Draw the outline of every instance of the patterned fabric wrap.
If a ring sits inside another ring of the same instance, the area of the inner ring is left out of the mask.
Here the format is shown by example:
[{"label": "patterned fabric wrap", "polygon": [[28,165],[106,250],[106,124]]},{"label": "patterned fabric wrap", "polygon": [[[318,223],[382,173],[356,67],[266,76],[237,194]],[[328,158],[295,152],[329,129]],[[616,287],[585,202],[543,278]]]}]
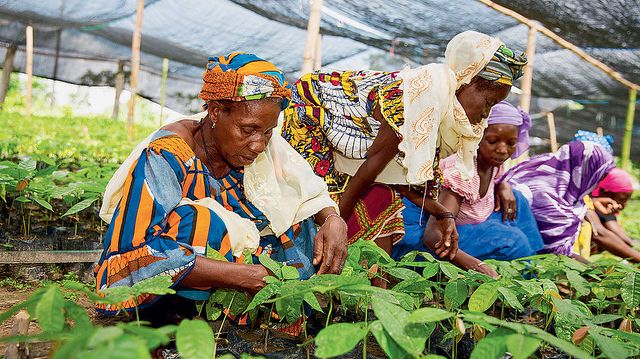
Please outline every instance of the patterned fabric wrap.
[{"label": "patterned fabric wrap", "polygon": [[633,179],[630,174],[623,170],[619,168],[613,168],[607,175],[598,185],[592,193],[593,197],[598,197],[601,195],[601,191],[605,191],[615,193],[633,193]]},{"label": "patterned fabric wrap", "polygon": [[481,78],[507,85],[512,86],[514,81],[520,78],[523,74],[523,68],[527,63],[527,59],[524,53],[517,53],[503,45],[501,45],[495,53],[489,62],[482,71],[478,74]]},{"label": "patterned fabric wrap", "polygon": [[[354,212],[346,222],[348,229],[347,235],[349,245],[358,240],[374,240],[385,237],[392,236],[393,243],[398,241],[404,234],[404,229],[402,215],[402,211],[404,207],[401,196],[389,186],[381,184],[375,184],[369,187],[357,202],[354,208]],[[338,203],[340,194],[334,194],[333,196]]]},{"label": "patterned fabric wrap", "polygon": [[562,146],[557,152],[534,156],[510,169],[502,180],[511,184],[513,188],[522,192],[529,202],[545,244],[542,252],[568,255],[571,253],[587,209],[583,197],[591,192],[602,179],[615,167],[613,158],[602,146],[589,142],[574,141]]},{"label": "patterned fabric wrap", "polygon": [[[182,286],[179,281],[193,268],[196,255],[232,262],[257,262],[257,255],[268,252],[274,259],[298,268],[301,279],[309,278],[315,271],[310,262],[316,225],[309,219],[292,226],[280,236],[264,235],[260,238],[260,245],[254,254],[246,253],[234,257],[229,233],[223,221],[210,209],[201,205],[178,205],[184,199],[198,200],[211,197],[228,210],[252,221],[260,232],[270,224],[268,218],[245,197],[242,170],[231,171],[226,177],[217,180],[212,177],[207,169],[184,140],[171,132],[160,130],[132,167],[124,187],[124,194],[116,209],[104,240],[104,249],[96,270],[96,290],[120,286],[131,286],[139,281],[159,275],[170,275],[177,292],[203,293],[205,300],[209,291],[200,291]],[[145,294],[115,306],[103,304],[97,306],[98,311],[111,314],[123,309],[130,311],[151,305],[158,297],[154,295]]]},{"label": "patterned fabric wrap", "polygon": [[610,154],[614,154],[613,146],[614,140],[613,136],[609,135],[602,136],[590,131],[578,130],[574,136],[574,140],[582,141],[593,142],[598,144],[608,151]]},{"label": "patterned fabric wrap", "polygon": [[209,58],[203,77],[204,82],[199,97],[205,101],[218,100],[230,100],[235,101],[256,100],[271,97],[283,98],[282,109],[287,107],[291,98],[291,90],[284,78],[284,74],[273,64],[254,55],[235,51],[227,56],[213,56]]},{"label": "patterned fabric wrap", "polygon": [[492,107],[488,121],[488,125],[497,124],[506,124],[518,126],[518,136],[516,148],[511,158],[514,159],[518,157],[527,151],[529,147],[529,131],[532,125],[530,115],[526,112],[514,106],[506,101],[501,101],[501,102]]},{"label": "patterned fabric wrap", "polygon": [[[378,104],[385,121],[396,133],[404,121],[403,93],[401,87],[403,81],[397,77],[398,72],[358,71],[346,71],[342,72],[316,72],[305,75],[295,83],[293,92],[292,105],[284,111],[284,122],[281,135],[308,161],[316,174],[324,179],[331,193],[340,193],[344,191],[350,176],[336,169],[334,151],[350,159],[363,160],[378,133],[380,124],[373,117],[374,107]],[[438,156],[437,150],[432,162],[435,179],[426,184],[428,196],[437,200],[439,183]],[[399,164],[402,160],[402,153],[395,158]]]}]

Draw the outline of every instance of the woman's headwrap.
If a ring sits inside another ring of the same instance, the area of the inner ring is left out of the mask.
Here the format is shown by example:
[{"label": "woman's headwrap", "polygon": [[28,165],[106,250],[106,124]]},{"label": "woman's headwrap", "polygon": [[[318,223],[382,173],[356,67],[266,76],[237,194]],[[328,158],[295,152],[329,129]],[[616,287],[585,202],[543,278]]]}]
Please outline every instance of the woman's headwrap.
[{"label": "woman's headwrap", "polygon": [[518,126],[518,136],[516,148],[511,158],[517,158],[529,149],[529,130],[531,127],[531,118],[529,114],[506,101],[501,101],[501,102],[492,107],[488,121],[488,125],[499,124],[506,124]]},{"label": "woman's headwrap", "polygon": [[492,58],[482,71],[478,75],[478,76],[487,80],[493,81],[507,85],[512,86],[514,81],[521,77],[523,73],[523,68],[527,63],[527,59],[524,53],[517,53],[508,48],[504,45],[501,45],[494,54]]},{"label": "woman's headwrap", "polygon": [[619,168],[613,168],[607,175],[598,185],[592,193],[593,196],[598,197],[601,195],[601,191],[605,191],[615,193],[633,193],[633,180],[630,174],[623,170]]},{"label": "woman's headwrap", "polygon": [[273,64],[254,55],[241,52],[235,52],[225,56],[215,56],[209,57],[207,66],[203,76],[204,83],[198,96],[205,101],[220,100],[229,100],[236,101],[257,100],[272,97],[283,98],[282,109],[287,107],[291,98],[291,90],[289,84],[285,81],[283,73]]},{"label": "woman's headwrap", "polygon": [[574,137],[575,140],[585,142],[592,142],[596,143],[600,145],[607,150],[610,154],[614,154],[613,146],[614,140],[611,135],[601,136],[596,133],[588,131],[582,130],[578,130]]}]

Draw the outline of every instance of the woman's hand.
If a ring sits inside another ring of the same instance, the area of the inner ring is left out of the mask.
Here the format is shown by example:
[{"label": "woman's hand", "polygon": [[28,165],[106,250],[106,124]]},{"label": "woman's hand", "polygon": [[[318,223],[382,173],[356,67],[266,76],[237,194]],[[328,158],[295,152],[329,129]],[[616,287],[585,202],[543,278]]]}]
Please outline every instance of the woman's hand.
[{"label": "woman's hand", "polygon": [[263,265],[257,264],[256,265],[246,264],[245,270],[245,274],[241,280],[239,284],[240,290],[250,293],[252,295],[254,295],[267,285],[264,280],[265,276],[273,275]]},{"label": "woman's hand", "polygon": [[592,199],[594,207],[596,211],[603,215],[608,215],[617,212],[621,210],[622,206],[617,203],[614,199],[606,197],[593,197]]},{"label": "woman's hand", "polygon": [[435,245],[435,254],[443,260],[452,260],[456,256],[458,249],[458,235],[454,218],[443,218],[435,222],[439,230],[442,235],[439,241]]},{"label": "woman's hand", "polygon": [[587,212],[585,218],[591,225],[592,227],[592,235],[596,237],[597,237],[602,233],[604,233],[605,229],[596,212],[592,210],[587,210]]},{"label": "woman's hand", "polygon": [[474,268],[470,268],[473,270],[491,277],[495,279],[499,278],[499,274],[491,267],[485,263],[481,261]]},{"label": "woman's hand", "polygon": [[317,274],[323,274],[327,273],[336,274],[340,274],[343,268],[347,255],[347,225],[343,219],[334,212],[325,217],[324,222],[316,234],[314,242],[314,251],[313,266],[320,265]]},{"label": "woman's hand", "polygon": [[511,186],[507,182],[502,182],[497,185],[495,191],[495,207],[494,211],[498,211],[502,208],[503,212],[502,219],[504,221],[515,221],[517,217],[516,204],[516,200]]}]

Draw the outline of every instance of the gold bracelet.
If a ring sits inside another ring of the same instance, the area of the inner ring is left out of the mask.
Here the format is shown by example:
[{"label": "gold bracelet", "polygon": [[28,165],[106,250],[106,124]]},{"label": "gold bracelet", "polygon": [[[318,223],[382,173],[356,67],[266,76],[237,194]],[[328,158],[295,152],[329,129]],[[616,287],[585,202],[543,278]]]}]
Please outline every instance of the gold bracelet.
[{"label": "gold bracelet", "polygon": [[481,261],[471,270],[477,271],[477,269],[483,265],[487,266],[485,265],[488,265],[482,261]]}]

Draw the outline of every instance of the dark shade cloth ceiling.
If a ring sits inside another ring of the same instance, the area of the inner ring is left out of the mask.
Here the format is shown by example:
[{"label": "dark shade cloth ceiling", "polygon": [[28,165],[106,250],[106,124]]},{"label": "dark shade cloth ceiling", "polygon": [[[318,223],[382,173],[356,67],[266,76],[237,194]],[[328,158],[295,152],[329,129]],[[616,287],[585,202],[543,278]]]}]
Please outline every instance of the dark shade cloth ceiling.
[{"label": "dark shade cloth ceiling", "polygon": [[[167,106],[183,112],[198,110],[199,102],[196,98],[207,56],[224,54],[238,50],[255,53],[275,63],[284,70],[291,81],[299,76],[310,8],[310,0],[146,0],[143,18],[139,94],[158,102],[160,92],[160,71],[163,56],[170,59],[170,70],[167,85]],[[424,0],[366,1],[324,0],[321,24],[323,65],[329,65],[373,50],[395,53],[419,64],[440,61],[449,38],[464,30],[475,30],[499,37],[511,48],[525,50],[528,27],[474,0]],[[24,25],[33,24],[35,32],[34,74],[78,84],[112,85],[117,60],[130,58],[131,37],[135,24],[137,0],[52,0],[46,1],[24,0],[0,1],[0,43],[24,46]],[[640,83],[640,0],[509,0],[495,1],[542,24],[616,70],[631,82]],[[555,112],[560,141],[567,140],[579,128],[594,130],[598,126],[615,135],[619,147],[626,109],[628,89],[569,51],[542,35],[538,35],[534,71],[532,112],[547,110],[542,104],[546,98],[568,99],[583,104],[583,110],[560,109]],[[548,138],[545,120],[535,121],[533,134]],[[24,52],[19,50],[14,67],[24,71]],[[58,31],[61,38],[57,69],[53,75]],[[4,48],[0,48],[0,56],[4,56]],[[640,150],[633,156],[640,157]]]}]

